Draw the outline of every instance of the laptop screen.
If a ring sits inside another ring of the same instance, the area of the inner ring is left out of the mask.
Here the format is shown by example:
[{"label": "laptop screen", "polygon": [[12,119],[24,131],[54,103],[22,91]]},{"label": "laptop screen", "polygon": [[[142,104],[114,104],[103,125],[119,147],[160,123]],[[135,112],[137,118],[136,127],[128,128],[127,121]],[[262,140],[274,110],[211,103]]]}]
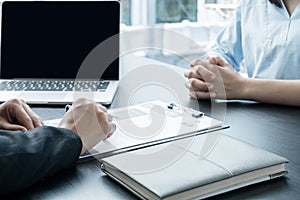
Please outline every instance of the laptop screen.
[{"label": "laptop screen", "polygon": [[[1,60],[1,78],[44,78],[73,79],[77,77],[78,70],[86,57],[93,49],[103,41],[114,35],[119,33],[120,21],[120,6],[118,1],[75,1],[69,2],[34,1],[20,2],[4,2],[2,6],[2,17]],[[96,67],[102,67],[106,69],[101,78],[109,80],[118,80],[119,76],[119,60],[117,59],[109,66],[101,66],[101,60]],[[83,78],[99,79],[98,75],[92,72],[86,72]],[[119,54],[119,40],[112,48],[116,59]]]}]

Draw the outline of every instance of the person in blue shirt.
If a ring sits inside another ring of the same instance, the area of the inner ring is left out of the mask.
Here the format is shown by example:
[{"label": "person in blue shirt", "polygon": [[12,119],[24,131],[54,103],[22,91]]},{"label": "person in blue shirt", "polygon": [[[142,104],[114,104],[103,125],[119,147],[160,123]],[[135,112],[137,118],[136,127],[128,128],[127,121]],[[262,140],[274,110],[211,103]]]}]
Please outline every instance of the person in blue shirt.
[{"label": "person in blue shirt", "polygon": [[[192,70],[184,74],[189,80],[186,85],[190,90],[190,95],[195,98],[204,99],[212,98],[231,99],[240,99],[253,100],[261,102],[280,104],[300,106],[300,34],[299,30],[300,24],[300,0],[241,0],[237,8],[236,13],[229,25],[219,34],[213,47],[208,60],[196,60],[191,63]],[[243,60],[248,74],[248,78],[242,77],[238,72]]]},{"label": "person in blue shirt", "polygon": [[0,105],[0,196],[18,192],[26,188],[35,183],[42,178],[52,174],[60,170],[74,167],[80,155],[84,153],[99,142],[110,137],[117,127],[112,121],[112,116],[106,112],[106,108],[92,101],[85,99],[77,99],[62,119],[58,127],[44,126],[43,122],[30,108],[25,102],[19,99],[13,99]]}]

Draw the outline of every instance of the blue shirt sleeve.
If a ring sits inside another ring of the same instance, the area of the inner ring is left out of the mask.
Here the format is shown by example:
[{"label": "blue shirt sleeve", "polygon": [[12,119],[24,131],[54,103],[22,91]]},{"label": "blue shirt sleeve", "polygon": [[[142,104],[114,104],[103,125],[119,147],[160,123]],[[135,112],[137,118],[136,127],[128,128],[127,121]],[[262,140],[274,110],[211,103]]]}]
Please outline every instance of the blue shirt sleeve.
[{"label": "blue shirt sleeve", "polygon": [[59,170],[74,167],[80,154],[82,146],[81,140],[78,135],[69,130],[65,129],[44,126],[27,131],[28,132],[0,130],[0,195],[17,192],[33,184],[42,178],[52,174]]},{"label": "blue shirt sleeve", "polygon": [[218,56],[224,59],[225,59],[225,61],[231,65],[238,71],[240,70],[240,64],[244,58],[243,55],[241,29],[241,10],[240,5],[237,6],[236,12],[233,18],[228,26],[219,33],[217,37],[214,45],[211,50],[210,54],[214,56]]}]

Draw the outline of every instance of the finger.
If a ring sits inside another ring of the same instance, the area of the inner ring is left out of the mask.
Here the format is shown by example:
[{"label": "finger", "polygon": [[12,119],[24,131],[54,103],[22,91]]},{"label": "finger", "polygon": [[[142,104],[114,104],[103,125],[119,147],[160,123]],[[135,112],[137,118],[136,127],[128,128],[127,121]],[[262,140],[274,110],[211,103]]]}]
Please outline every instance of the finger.
[{"label": "finger", "polygon": [[17,109],[16,109],[14,118],[18,121],[19,125],[23,126],[28,130],[33,129],[34,127],[33,123],[31,118],[24,109],[25,108],[21,107]]},{"label": "finger", "polygon": [[10,122],[3,122],[0,124],[0,128],[6,130],[20,131],[25,132],[28,130],[23,126],[9,123]]},{"label": "finger", "polygon": [[114,123],[109,122],[109,125],[110,129],[107,134],[107,135],[111,135],[115,132],[116,128],[116,124]]},{"label": "finger", "polygon": [[185,85],[186,88],[190,90],[190,92],[195,91],[197,91],[208,92],[209,90],[207,87],[199,88],[199,85],[198,87],[194,87],[189,83],[191,82],[186,82]]},{"label": "finger", "polygon": [[189,81],[185,82],[184,84],[187,89],[191,89],[191,86]]},{"label": "finger", "polygon": [[218,62],[216,57],[213,57],[209,59],[209,63],[213,64],[218,65]]},{"label": "finger", "polygon": [[192,98],[201,99],[207,99],[216,98],[216,94],[215,92],[211,92],[197,91],[192,91],[191,90],[190,95]]},{"label": "finger", "polygon": [[216,77],[216,75],[212,72],[214,71],[212,71],[206,67],[202,65],[199,65],[195,66],[195,68],[196,71],[199,75],[200,76],[202,77],[202,80],[209,81],[211,81],[215,79]]},{"label": "finger", "polygon": [[102,111],[98,111],[97,113],[96,111],[97,123],[99,124],[100,128],[105,136],[109,133],[110,133],[111,129],[110,125],[113,124],[107,120],[106,113],[105,113]]},{"label": "finger", "polygon": [[100,104],[97,104],[99,109],[105,112],[107,112],[107,108],[104,106]]},{"label": "finger", "polygon": [[112,136],[116,129],[116,124],[114,123],[108,123],[108,125],[110,128],[110,129],[107,133],[105,138],[102,140],[106,140]]},{"label": "finger", "polygon": [[190,79],[189,81],[190,87],[191,85],[190,89],[199,90],[203,90],[205,91],[212,90],[214,86],[213,85],[213,84],[205,82],[201,80],[195,79]]},{"label": "finger", "polygon": [[197,65],[199,65],[201,60],[200,59],[196,59],[192,61],[190,65],[192,68],[196,66]]},{"label": "finger", "polygon": [[188,82],[184,82],[186,83],[184,84],[186,88],[192,91],[208,91],[208,89],[204,87],[202,88],[198,87],[200,88],[196,87],[194,87],[192,86],[190,81],[186,81]]},{"label": "finger", "polygon": [[114,121],[113,120],[113,116],[110,114],[106,113],[106,119],[110,122]]},{"label": "finger", "polygon": [[36,128],[44,125],[42,120],[36,113],[32,111],[30,107],[26,104],[24,102],[23,107],[25,111],[26,111],[28,115],[31,119],[32,123],[35,129]]},{"label": "finger", "polygon": [[213,71],[217,70],[217,68],[216,64],[211,63],[208,61],[212,60],[210,61],[217,61],[214,59],[209,59],[211,60],[206,61],[208,62],[200,60],[198,61],[198,65],[197,65],[194,67],[201,66],[207,69],[212,72],[215,72]]},{"label": "finger", "polygon": [[184,76],[187,78],[195,78],[203,80],[202,79],[202,78],[200,74],[195,70],[190,70],[192,71],[188,71],[184,73]]},{"label": "finger", "polygon": [[105,137],[104,141],[110,138],[113,134],[111,133],[112,134],[108,134],[106,138]]},{"label": "finger", "polygon": [[210,58],[209,62],[212,64],[216,64],[216,65],[224,67],[227,63],[225,61],[219,57],[214,57]]}]

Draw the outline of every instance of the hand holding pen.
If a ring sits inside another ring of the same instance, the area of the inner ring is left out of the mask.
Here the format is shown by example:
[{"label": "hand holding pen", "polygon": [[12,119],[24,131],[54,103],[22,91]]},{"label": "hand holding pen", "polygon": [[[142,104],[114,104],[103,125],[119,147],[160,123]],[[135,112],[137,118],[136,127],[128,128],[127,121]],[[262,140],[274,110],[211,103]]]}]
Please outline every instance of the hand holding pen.
[{"label": "hand holding pen", "polygon": [[75,101],[72,106],[66,105],[66,113],[60,122],[59,127],[66,128],[71,130],[78,134],[81,138],[83,145],[81,154],[85,153],[85,152],[93,147],[101,141],[106,139],[110,137],[116,129],[116,125],[112,121],[112,116],[107,113],[107,109],[103,106],[93,101],[82,98]]}]

